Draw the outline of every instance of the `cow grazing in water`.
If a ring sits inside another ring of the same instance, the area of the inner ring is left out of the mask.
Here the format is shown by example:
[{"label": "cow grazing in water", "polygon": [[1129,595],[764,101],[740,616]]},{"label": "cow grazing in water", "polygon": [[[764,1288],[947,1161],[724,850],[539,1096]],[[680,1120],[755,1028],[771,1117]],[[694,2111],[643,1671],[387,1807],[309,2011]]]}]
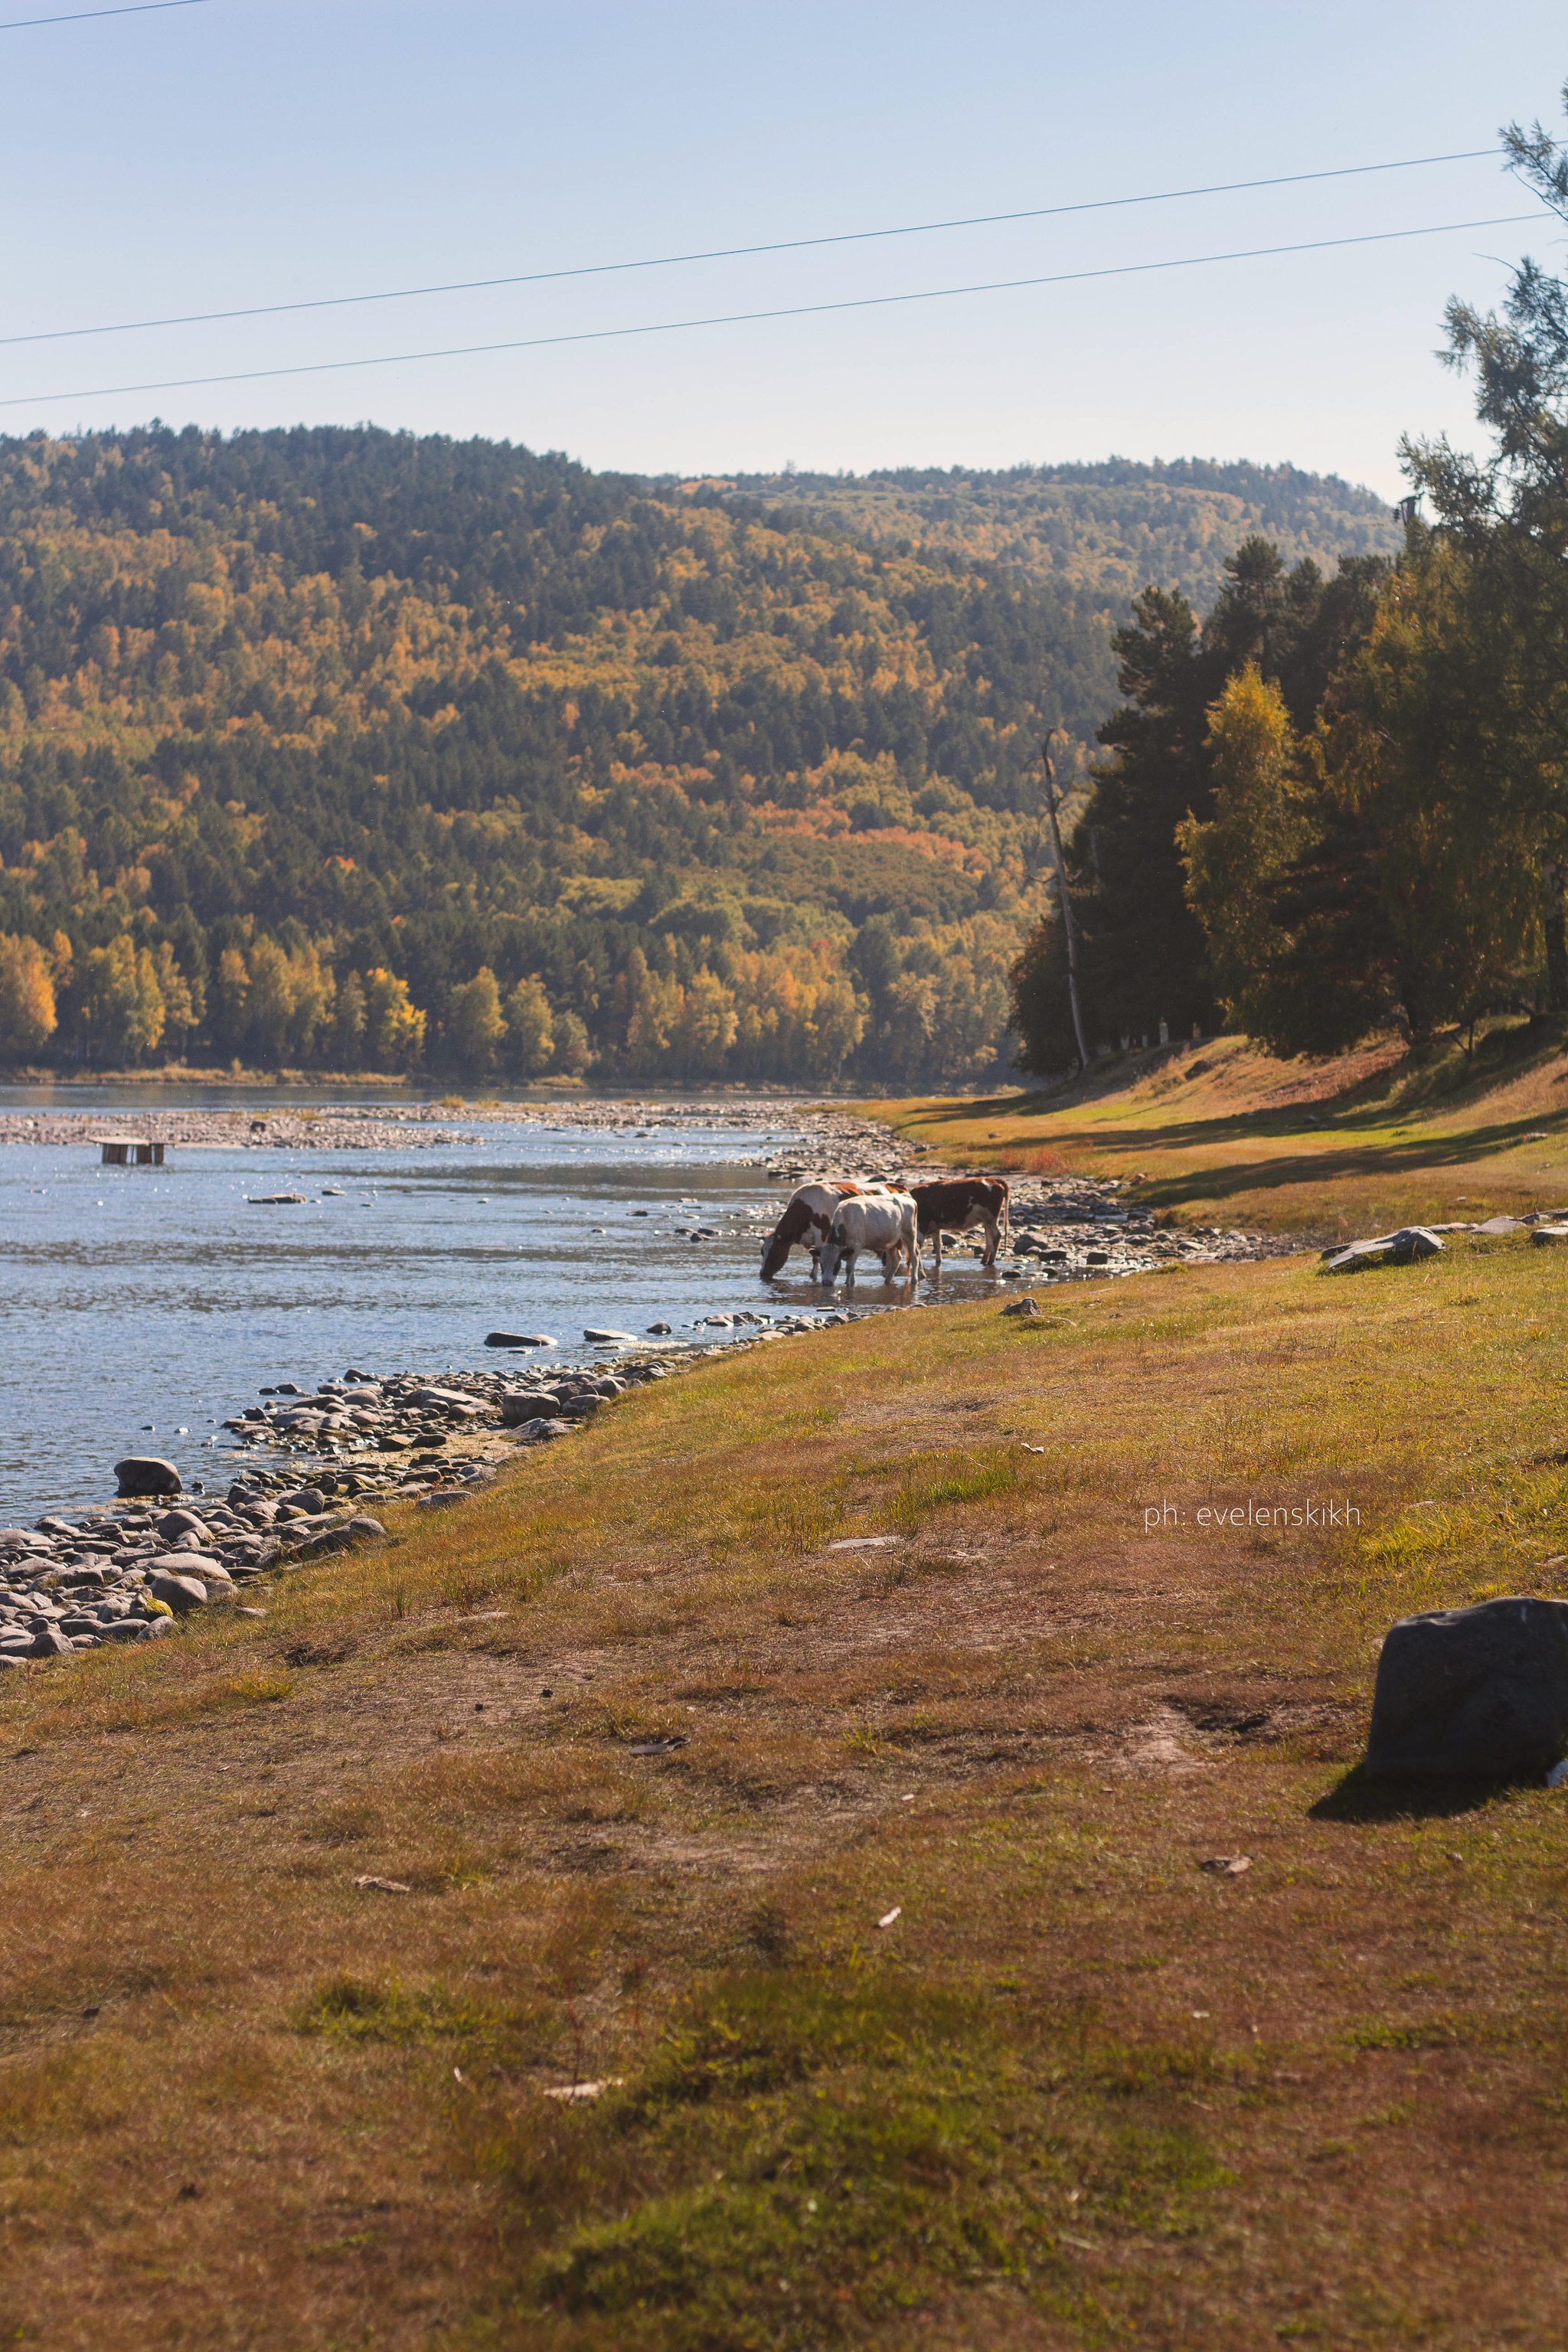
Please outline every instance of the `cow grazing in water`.
[{"label": "cow grazing in water", "polygon": [[860,1252],[870,1251],[881,1257],[884,1278],[892,1279],[901,1268],[913,1279],[919,1274],[918,1212],[914,1199],[907,1192],[889,1190],[843,1199],[836,1212],[822,1252],[820,1281],[831,1288],[841,1263],[845,1264],[847,1287],[854,1285],[856,1257]]},{"label": "cow grazing in water", "polygon": [[835,1213],[844,1199],[868,1190],[852,1180],[820,1178],[797,1187],[791,1196],[765,1247],[761,1267],[761,1279],[771,1280],[782,1271],[793,1249],[800,1246],[811,1253],[815,1278],[820,1253],[827,1238]]},{"label": "cow grazing in water", "polygon": [[942,1231],[961,1232],[977,1225],[984,1226],[986,1240],[982,1266],[992,1267],[1000,1245],[1010,1249],[1010,1187],[1005,1180],[968,1177],[914,1184],[910,1189],[917,1206],[921,1243],[934,1234],[936,1247],[936,1269],[940,1273],[942,1263]]}]

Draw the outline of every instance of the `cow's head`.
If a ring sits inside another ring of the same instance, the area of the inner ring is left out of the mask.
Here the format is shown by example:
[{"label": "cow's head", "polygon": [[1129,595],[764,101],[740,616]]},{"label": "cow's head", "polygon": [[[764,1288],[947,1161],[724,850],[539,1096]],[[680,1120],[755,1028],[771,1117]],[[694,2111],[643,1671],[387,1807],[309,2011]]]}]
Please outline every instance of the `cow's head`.
[{"label": "cow's head", "polygon": [[847,1238],[840,1223],[835,1219],[822,1245],[819,1257],[814,1261],[814,1278],[826,1286],[832,1287],[837,1276],[839,1266],[848,1249]]}]

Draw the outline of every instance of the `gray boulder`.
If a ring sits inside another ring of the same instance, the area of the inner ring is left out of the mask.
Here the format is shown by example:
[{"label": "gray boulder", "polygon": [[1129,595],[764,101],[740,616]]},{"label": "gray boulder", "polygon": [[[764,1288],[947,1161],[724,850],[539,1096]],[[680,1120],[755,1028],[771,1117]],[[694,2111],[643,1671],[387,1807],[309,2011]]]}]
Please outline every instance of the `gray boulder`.
[{"label": "gray boulder", "polygon": [[51,1623],[39,1624],[34,1633],[29,1654],[34,1658],[71,1655],[74,1650],[74,1641]]},{"label": "gray boulder", "polygon": [[1326,1273],[1342,1273],[1377,1264],[1408,1264],[1442,1252],[1446,1244],[1430,1228],[1402,1228],[1392,1234],[1354,1243],[1323,1252]]},{"label": "gray boulder", "polygon": [[211,1539],[206,1524],[197,1514],[184,1507],[177,1507],[160,1517],[154,1523],[157,1534],[167,1544],[172,1546],[184,1538],[195,1536],[203,1546]]},{"label": "gray boulder", "polygon": [[120,1497],[173,1496],[183,1492],[183,1483],[177,1468],[173,1463],[161,1458],[130,1456],[120,1460],[114,1466]]},{"label": "gray boulder", "polygon": [[1368,1773],[1385,1777],[1501,1779],[1543,1771],[1562,1754],[1568,1738],[1568,1601],[1521,1597],[1495,1600],[1468,1608],[1426,1612],[1398,1621],[1388,1633],[1380,1657],[1365,1763]]},{"label": "gray boulder", "polygon": [[502,1427],[518,1427],[543,1413],[554,1413],[561,1402],[561,1393],[552,1388],[538,1388],[527,1391],[503,1391],[499,1401]]},{"label": "gray boulder", "polygon": [[147,1589],[152,1598],[163,1601],[177,1613],[206,1605],[208,1597],[206,1585],[200,1578],[184,1574],[161,1570],[149,1577]]}]

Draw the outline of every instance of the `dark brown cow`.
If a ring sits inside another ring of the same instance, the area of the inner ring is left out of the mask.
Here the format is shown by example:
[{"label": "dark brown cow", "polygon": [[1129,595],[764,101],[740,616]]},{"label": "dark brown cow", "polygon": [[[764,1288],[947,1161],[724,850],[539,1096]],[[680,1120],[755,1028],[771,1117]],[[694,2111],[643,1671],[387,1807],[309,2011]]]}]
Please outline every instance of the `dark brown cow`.
[{"label": "dark brown cow", "polygon": [[1010,1187],[1005,1180],[968,1177],[913,1184],[910,1189],[917,1205],[921,1243],[934,1234],[936,1244],[936,1269],[940,1273],[942,1263],[942,1230],[962,1231],[983,1224],[987,1237],[982,1263],[986,1269],[993,1265],[1000,1244],[1010,1248]]},{"label": "dark brown cow", "polygon": [[844,1198],[880,1187],[862,1185],[849,1179],[819,1178],[795,1188],[767,1244],[761,1266],[761,1279],[770,1280],[781,1272],[794,1246],[806,1248],[816,1261],[828,1235],[836,1210]]}]

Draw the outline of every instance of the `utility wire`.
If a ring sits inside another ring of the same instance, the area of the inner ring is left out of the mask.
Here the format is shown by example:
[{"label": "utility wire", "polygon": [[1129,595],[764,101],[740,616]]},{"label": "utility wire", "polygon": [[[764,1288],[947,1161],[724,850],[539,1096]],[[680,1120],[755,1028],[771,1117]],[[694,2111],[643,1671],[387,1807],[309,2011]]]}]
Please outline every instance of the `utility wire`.
[{"label": "utility wire", "polygon": [[444,348],[312,363],[300,363],[181,379],[159,380],[3,398],[0,409],[51,401],[86,399],[265,380],[464,356],[477,356],[690,331],[698,329],[913,304],[986,293],[1046,287],[1367,245],[1537,220],[1539,213],[1527,214],[1209,255],[887,295],[535,337],[469,346]]},{"label": "utility wire", "polygon": [[138,0],[138,5],[100,9],[28,19],[0,22],[0,31],[28,28],[143,13],[155,13],[170,8],[205,4],[205,0]]},{"label": "utility wire", "polygon": [[[1247,192],[1496,156],[1505,151],[1493,148],[1226,184],[882,228],[499,277],[377,291],[0,337],[0,347],[237,320],[555,281],[917,236],[983,226],[1003,225],[1232,193]],[[188,0],[161,0],[161,5],[188,5]]]}]

